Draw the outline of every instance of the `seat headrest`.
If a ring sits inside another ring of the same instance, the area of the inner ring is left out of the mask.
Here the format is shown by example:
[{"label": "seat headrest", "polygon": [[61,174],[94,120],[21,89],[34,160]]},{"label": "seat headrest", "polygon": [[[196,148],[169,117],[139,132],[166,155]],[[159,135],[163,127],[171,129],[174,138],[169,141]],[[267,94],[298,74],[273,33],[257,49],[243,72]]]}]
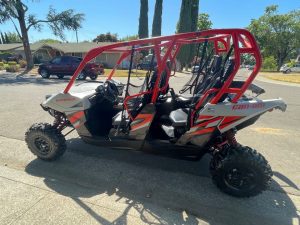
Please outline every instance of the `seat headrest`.
[{"label": "seat headrest", "polygon": [[210,69],[210,73],[213,74],[217,73],[221,69],[222,61],[222,56],[216,55],[214,55],[209,67]]}]

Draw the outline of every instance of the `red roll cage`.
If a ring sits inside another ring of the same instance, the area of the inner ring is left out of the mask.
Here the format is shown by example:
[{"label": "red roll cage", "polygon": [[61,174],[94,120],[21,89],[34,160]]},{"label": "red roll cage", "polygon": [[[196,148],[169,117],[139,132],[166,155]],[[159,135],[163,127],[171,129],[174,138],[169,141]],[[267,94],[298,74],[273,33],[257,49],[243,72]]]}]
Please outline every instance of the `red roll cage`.
[{"label": "red roll cage", "polygon": [[[151,103],[155,103],[160,92],[165,91],[168,85],[171,71],[166,65],[166,63],[169,59],[172,65],[182,45],[199,43],[207,41],[213,42],[214,46],[215,54],[226,53],[232,46],[234,50],[234,55],[235,64],[233,70],[221,88],[212,88],[206,91],[196,104],[194,112],[191,119],[193,122],[193,117],[195,113],[201,106],[208,96],[215,93],[214,97],[209,100],[210,104],[216,104],[224,94],[231,93],[235,95],[231,102],[236,103],[240,97],[241,97],[255,78],[260,69],[262,61],[258,46],[252,34],[248,31],[244,29],[214,29],[202,31],[178,34],[167,36],[157,37],[117,43],[109,45],[98,47],[90,50],[83,59],[68,84],[63,93],[68,93],[75,81],[78,75],[88,62],[96,57],[106,51],[115,52],[122,52],[120,57],[107,79],[111,79],[120,63],[130,55],[132,51],[132,47],[134,47],[134,51],[138,51],[154,49],[154,53],[157,61],[157,78],[153,89],[148,91],[142,92],[134,95],[128,96],[124,99],[124,105],[127,110],[127,100],[143,95],[151,93],[152,94]],[[244,83],[240,88],[231,88],[230,86],[241,64],[241,54],[247,54],[245,53],[251,54],[254,58],[256,62],[254,69]],[[166,70],[167,73],[166,83],[164,87],[160,87],[161,74]],[[162,55],[162,48],[164,49],[164,53]],[[130,118],[133,119],[131,115],[129,114]]]}]

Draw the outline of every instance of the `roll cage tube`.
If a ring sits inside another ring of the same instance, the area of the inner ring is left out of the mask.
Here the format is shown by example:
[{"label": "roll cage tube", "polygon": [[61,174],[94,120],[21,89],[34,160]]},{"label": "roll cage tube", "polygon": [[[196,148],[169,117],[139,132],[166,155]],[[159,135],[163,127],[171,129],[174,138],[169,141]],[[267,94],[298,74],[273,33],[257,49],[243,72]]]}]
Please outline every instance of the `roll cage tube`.
[{"label": "roll cage tube", "polygon": [[[233,93],[236,95],[231,102],[237,102],[257,75],[261,66],[262,61],[259,49],[253,35],[248,31],[244,29],[213,29],[199,32],[192,32],[152,38],[136,40],[132,41],[115,43],[110,45],[103,46],[92,49],[88,52],[81,62],[64,90],[64,93],[68,93],[75,81],[78,75],[88,62],[96,57],[105,51],[114,52],[121,52],[123,53],[118,61],[116,66],[107,79],[112,79],[116,68],[124,59],[130,55],[130,47],[135,46],[142,46],[136,48],[135,51],[154,49],[156,55],[158,68],[157,77],[153,90],[151,90],[152,96],[151,102],[155,103],[160,92],[166,89],[170,76],[171,70],[167,70],[167,81],[164,87],[160,87],[161,76],[166,67],[167,60],[169,60],[173,63],[181,47],[186,44],[193,44],[208,41],[213,42],[216,54],[229,51],[231,45],[233,44],[235,65],[233,70],[221,88],[214,90],[210,89],[205,92],[211,93],[216,93],[209,103],[216,104],[224,94]],[[246,81],[244,83],[241,88],[229,88],[240,66],[240,56],[245,53],[248,53],[253,55],[256,61],[256,65]],[[162,58],[161,55],[163,46],[166,50]],[[205,100],[201,98],[196,106],[200,107],[200,103]],[[208,95],[204,93],[203,97]]]}]

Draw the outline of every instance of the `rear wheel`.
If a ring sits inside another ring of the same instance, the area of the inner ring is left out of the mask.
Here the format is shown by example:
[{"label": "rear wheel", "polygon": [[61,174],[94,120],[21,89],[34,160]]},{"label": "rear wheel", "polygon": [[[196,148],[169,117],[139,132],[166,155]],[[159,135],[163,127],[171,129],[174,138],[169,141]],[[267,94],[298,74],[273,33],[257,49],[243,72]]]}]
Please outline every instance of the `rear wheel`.
[{"label": "rear wheel", "polygon": [[66,149],[66,142],[64,136],[54,127],[50,124],[46,123],[38,123],[32,125],[25,134],[25,140],[30,151],[39,158],[46,161],[51,161],[56,159],[63,155]]},{"label": "rear wheel", "polygon": [[98,75],[96,74],[91,74],[90,77],[91,80],[96,80],[98,77]]},{"label": "rear wheel", "polygon": [[284,72],[287,74],[291,73],[291,70],[289,69]]},{"label": "rear wheel", "polygon": [[41,69],[40,71],[40,75],[44,78],[49,78],[50,76],[49,72],[45,69]]},{"label": "rear wheel", "polygon": [[224,157],[214,156],[211,162],[210,169],[211,174],[214,182],[220,190],[230,195],[237,197],[248,197],[257,195],[263,191],[267,189],[271,181],[272,175],[272,171],[270,166],[265,158],[255,150],[245,146],[238,146],[233,148],[228,149],[228,151]]}]

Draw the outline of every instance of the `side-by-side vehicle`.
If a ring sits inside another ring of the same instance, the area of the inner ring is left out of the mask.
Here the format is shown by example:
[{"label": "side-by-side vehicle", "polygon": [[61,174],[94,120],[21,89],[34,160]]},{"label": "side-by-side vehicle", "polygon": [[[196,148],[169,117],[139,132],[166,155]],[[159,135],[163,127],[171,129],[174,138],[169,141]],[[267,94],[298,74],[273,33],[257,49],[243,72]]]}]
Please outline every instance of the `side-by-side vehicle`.
[{"label": "side-by-side vehicle", "polygon": [[[191,160],[199,159],[206,153],[211,155],[210,171],[215,184],[224,192],[237,197],[248,197],[257,195],[267,188],[271,180],[272,170],[266,159],[259,153],[250,147],[239,144],[235,137],[236,132],[255,123],[262,115],[274,109],[285,111],[286,105],[283,100],[279,99],[262,100],[257,97],[266,91],[260,87],[252,83],[260,69],[262,61],[260,51],[252,34],[245,29],[214,29],[204,31],[179,34],[117,43],[92,49],[86,55],[79,65],[67,86],[62,92],[47,96],[45,101],[40,105],[55,118],[53,124],[38,123],[31,126],[26,133],[25,139],[30,150],[40,159],[49,161],[54,160],[62,156],[67,148],[65,138],[61,131],[69,127],[76,130],[80,137],[87,143],[103,146],[122,147],[138,149],[142,151],[153,148],[157,152],[163,154],[168,150],[180,157]],[[113,52],[122,52],[114,68],[104,81],[81,82],[74,86],[76,79],[89,61],[106,51]],[[196,73],[187,76],[187,82],[180,91],[170,85],[170,79],[174,79],[172,69],[181,48],[186,45],[193,45],[198,69]],[[150,67],[145,77],[135,77],[133,69],[135,55],[151,51],[152,56],[151,63],[156,62],[156,68]],[[125,85],[113,78],[116,70],[123,60],[130,60],[130,66]],[[256,63],[252,71],[240,69],[244,55],[251,56]]]}]

